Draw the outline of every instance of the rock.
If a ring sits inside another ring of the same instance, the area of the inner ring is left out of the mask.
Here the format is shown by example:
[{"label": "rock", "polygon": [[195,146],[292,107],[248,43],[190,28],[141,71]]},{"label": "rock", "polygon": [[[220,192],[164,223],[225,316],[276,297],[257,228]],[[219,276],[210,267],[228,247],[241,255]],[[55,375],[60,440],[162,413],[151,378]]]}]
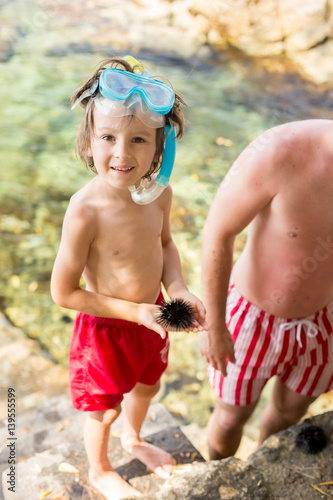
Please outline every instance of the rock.
[{"label": "rock", "polygon": [[330,34],[330,13],[329,13],[326,0],[318,0],[314,2],[311,0],[296,0],[292,2],[285,0],[280,1],[280,19],[283,36],[286,38],[286,50],[290,52],[307,50],[321,42]]},{"label": "rock", "polygon": [[[15,493],[8,490],[7,479],[9,473],[7,460],[8,454],[5,436],[5,420],[2,424],[4,440],[0,444],[0,472],[2,479],[4,500],[35,500],[40,497],[61,500],[80,500],[87,494],[94,495],[95,500],[103,498],[91,488],[88,479],[88,466],[83,444],[82,431],[85,415],[73,409],[67,397],[62,396],[40,403],[36,407],[20,412],[18,418],[19,426],[17,436],[15,475],[17,479],[17,489]],[[176,463],[175,470],[204,460],[176,424],[169,412],[160,404],[150,405],[147,417],[142,428],[142,436],[148,441],[170,452]],[[122,414],[112,427],[109,443],[109,457],[117,472],[125,478],[136,488],[149,493],[154,499],[164,482],[146,469],[143,463],[132,457],[121,448],[120,441]]]},{"label": "rock", "polygon": [[[283,500],[291,498],[291,490],[293,500],[312,500],[318,496],[318,487],[327,495],[331,492],[329,485],[320,484],[332,481],[333,469],[332,457],[333,453],[333,411],[314,417],[268,438],[259,450],[253,453],[246,462],[240,460],[233,457],[219,461],[213,461],[194,465],[181,475],[173,475],[165,483],[159,492],[154,497],[145,495],[144,500],[197,500],[204,499],[217,500],[222,498],[236,500],[247,499]],[[329,442],[322,452],[315,455],[307,455],[295,447],[295,437],[301,428],[309,423],[321,426],[330,438]]]},{"label": "rock", "polygon": [[324,43],[305,52],[297,52],[292,55],[292,59],[298,64],[301,71],[305,76],[319,83],[326,83],[333,82],[333,69],[332,65],[333,47],[333,40],[329,39]]},{"label": "rock", "polygon": [[273,56],[285,54],[296,63],[301,71],[316,82],[333,82],[331,65],[321,62],[321,51],[316,53],[318,63],[315,71],[308,67],[308,62],[307,52],[322,43],[331,58],[333,53],[330,43],[332,39],[332,26],[333,22],[332,1],[320,0],[316,2],[309,0],[281,0],[277,2],[273,0],[258,0],[254,3],[243,0],[221,2],[217,0],[212,0],[209,5],[193,0],[191,3],[190,12],[206,17],[214,31],[214,35],[209,42],[221,45],[226,41],[244,52],[253,56]]},{"label": "rock", "polygon": [[178,500],[191,499],[193,500],[206,499],[216,500],[221,498],[226,499],[231,498],[236,500],[254,498],[257,500],[264,499],[268,499],[268,491],[261,473],[253,467],[245,464],[236,458],[232,457],[222,461],[212,461],[208,463],[193,465],[190,471],[183,474],[174,476],[165,483],[161,490],[156,496],[156,500]]},{"label": "rock", "polygon": [[[162,54],[198,62],[212,59],[231,45],[251,56],[271,57],[285,55],[292,60],[303,74],[318,83],[328,83],[333,81],[330,60],[332,56],[333,22],[333,0],[278,0],[258,0],[250,2],[246,0],[212,0],[203,3],[199,0],[129,0],[125,2],[101,0],[97,3],[86,0],[77,4],[69,4],[60,0],[43,0],[27,4],[22,0],[0,3],[1,13],[7,24],[0,33],[0,60],[6,61],[16,51],[28,51],[31,46],[43,53],[60,55],[72,52],[73,47],[97,52]],[[314,54],[307,54],[322,45],[326,50],[316,50]],[[16,16],[16,11],[20,11],[20,16]]]},{"label": "rock", "polygon": [[[150,407],[142,432],[144,438],[171,453],[176,462],[173,475],[165,482],[151,474],[141,462],[133,459],[120,447],[121,417],[113,424],[109,448],[110,458],[117,471],[135,487],[147,494],[142,499],[157,500],[250,499],[284,500],[289,497],[292,488],[294,500],[313,500],[320,490],[325,494],[329,495],[329,485],[321,484],[332,481],[333,473],[332,455],[333,451],[333,411],[314,416],[300,424],[268,438],[261,448],[244,460],[234,457],[219,461],[203,462],[207,454],[204,431],[196,426],[179,427],[161,403]],[[67,390],[67,371],[52,363],[36,341],[26,338],[22,331],[13,326],[0,314],[0,357],[2,368],[2,387],[16,387],[18,392],[15,437],[15,470],[19,491],[13,493],[8,490],[8,437],[9,431],[5,414],[0,424],[0,471],[3,481],[3,497],[0,491],[0,500],[35,500],[43,497],[60,500],[81,500],[84,494],[93,495],[96,500],[101,498],[92,490],[87,477],[87,462],[82,439],[82,428],[85,416],[73,409],[67,395],[50,397],[54,392]],[[322,427],[329,441],[322,451],[316,454],[306,454],[295,445],[295,438],[308,423]],[[5,410],[7,394],[2,394]]]},{"label": "rock", "polygon": [[[284,500],[292,494],[293,500],[313,500],[318,494],[318,488],[328,496],[330,492],[330,486],[321,483],[332,481],[333,469],[332,457],[333,449],[333,412],[318,415],[268,438],[261,447],[245,461],[233,457],[219,461],[204,462],[202,457],[161,404],[151,405],[143,430],[143,436],[149,441],[169,451],[177,462],[172,476],[165,482],[148,472],[143,464],[131,458],[120,446],[121,416],[113,427],[109,445],[110,458],[118,473],[127,479],[133,486],[146,493],[142,500],[202,500],[229,499]],[[87,479],[87,465],[81,433],[84,415],[73,409],[67,397],[62,396],[40,403],[35,407],[21,412],[19,416],[20,428],[18,435],[18,461],[15,472],[19,478],[19,490],[15,495],[8,491],[6,481],[7,477],[6,460],[8,453],[5,441],[1,443],[0,456],[0,469],[2,473],[4,499],[33,500],[44,497],[61,500],[81,500],[84,495],[93,494],[96,500],[101,498],[91,488]],[[317,455],[306,454],[295,446],[295,437],[303,427],[307,427],[309,423],[321,427],[329,438],[328,445]]]},{"label": "rock", "polygon": [[[332,481],[333,471],[333,465],[332,461],[333,451],[333,412],[329,412],[307,419],[302,423],[270,437],[264,443],[262,447],[249,458],[248,463],[255,467],[263,474],[265,478],[270,477],[268,485],[271,495],[278,499],[289,498],[291,488],[292,488],[294,500],[313,500],[314,494],[313,484],[328,492],[320,483]],[[300,450],[295,445],[295,438],[298,433],[308,423],[320,426],[324,429],[325,433],[329,438],[327,446],[318,454],[307,454]]]},{"label": "rock", "polygon": [[68,391],[68,370],[64,367],[53,362],[48,355],[42,348],[38,341],[27,338],[21,330],[13,326],[4,316],[0,314],[0,361],[1,365],[0,382],[0,418],[7,413],[7,390],[9,387],[15,389],[16,405],[17,411],[36,404],[38,402]]}]

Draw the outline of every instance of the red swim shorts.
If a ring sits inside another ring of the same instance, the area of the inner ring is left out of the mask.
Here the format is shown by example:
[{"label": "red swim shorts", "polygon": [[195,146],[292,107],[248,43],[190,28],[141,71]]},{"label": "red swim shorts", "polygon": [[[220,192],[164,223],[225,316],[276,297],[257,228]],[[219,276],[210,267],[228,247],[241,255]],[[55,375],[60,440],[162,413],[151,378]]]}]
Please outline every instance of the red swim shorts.
[{"label": "red swim shorts", "polygon": [[[168,335],[164,340],[155,332],[141,325],[124,320],[91,316],[83,313],[78,313],[75,323],[70,347],[69,366],[70,390],[73,406],[80,411],[99,411],[114,408],[120,404],[124,394],[130,392],[137,382],[149,385],[156,385],[167,366],[169,345]],[[161,293],[156,304],[161,304],[163,297]]]},{"label": "red swim shorts", "polygon": [[261,392],[267,381],[276,374],[288,388],[302,395],[314,397],[333,389],[333,303],[329,304],[320,311],[306,318],[296,319],[277,317],[262,310],[241,296],[231,281],[229,288],[226,317],[227,326],[234,340],[236,363],[227,363],[227,378],[223,377],[220,371],[208,366],[208,372],[209,380],[218,397],[228,404],[242,406],[247,405],[258,400]]}]

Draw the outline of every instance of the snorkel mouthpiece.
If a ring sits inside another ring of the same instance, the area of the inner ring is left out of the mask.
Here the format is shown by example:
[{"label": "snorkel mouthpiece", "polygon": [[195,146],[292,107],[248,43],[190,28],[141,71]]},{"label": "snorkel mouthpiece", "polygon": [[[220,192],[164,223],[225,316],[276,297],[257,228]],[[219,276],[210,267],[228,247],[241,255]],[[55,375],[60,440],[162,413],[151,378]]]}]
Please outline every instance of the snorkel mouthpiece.
[{"label": "snorkel mouthpiece", "polygon": [[156,200],[162,193],[169,183],[170,178],[174,164],[176,152],[176,133],[175,128],[171,128],[168,124],[165,127],[165,142],[163,150],[163,159],[160,171],[152,185],[147,187],[148,180],[143,178],[138,188],[133,185],[128,188],[130,190],[133,201],[140,205],[148,204]]}]

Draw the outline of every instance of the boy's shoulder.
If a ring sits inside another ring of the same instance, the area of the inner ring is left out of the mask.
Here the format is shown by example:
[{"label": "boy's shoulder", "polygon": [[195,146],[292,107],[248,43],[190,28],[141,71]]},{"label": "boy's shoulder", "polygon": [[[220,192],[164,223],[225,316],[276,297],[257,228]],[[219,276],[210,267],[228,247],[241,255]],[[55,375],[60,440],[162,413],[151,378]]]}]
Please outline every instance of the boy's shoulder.
[{"label": "boy's shoulder", "polygon": [[89,206],[90,207],[97,203],[100,199],[100,191],[98,185],[98,180],[96,176],[71,196],[70,204],[84,207]]},{"label": "boy's shoulder", "polygon": [[160,205],[162,209],[169,206],[172,202],[173,192],[171,184],[169,183],[166,187],[163,192],[156,201]]},{"label": "boy's shoulder", "polygon": [[93,180],[87,184],[71,196],[69,204],[67,210],[67,217],[76,218],[83,218],[88,220],[92,218],[94,213],[94,207],[98,198],[97,198],[95,190],[93,184]]}]

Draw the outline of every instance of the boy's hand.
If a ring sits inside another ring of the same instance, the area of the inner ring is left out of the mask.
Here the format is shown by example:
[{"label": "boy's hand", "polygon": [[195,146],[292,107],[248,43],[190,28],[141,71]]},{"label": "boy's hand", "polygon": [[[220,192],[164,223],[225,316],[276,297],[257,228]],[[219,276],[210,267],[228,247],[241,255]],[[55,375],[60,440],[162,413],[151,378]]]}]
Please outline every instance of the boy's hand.
[{"label": "boy's hand", "polygon": [[190,303],[194,310],[194,317],[195,319],[193,325],[190,327],[185,329],[184,331],[191,332],[195,332],[207,330],[208,326],[206,322],[206,312],[205,308],[203,304],[197,297],[187,290],[181,293],[174,294],[169,298],[176,299],[182,299],[185,301]]},{"label": "boy's hand", "polygon": [[139,304],[138,315],[138,323],[143,325],[147,328],[154,331],[161,336],[162,340],[166,338],[166,331],[156,320],[156,316],[158,315],[159,309],[158,305],[148,304]]},{"label": "boy's hand", "polygon": [[[138,320],[137,322],[154,331],[160,335],[162,339],[166,338],[166,330],[157,322],[156,317],[158,317],[159,310],[159,306],[151,304],[138,304]],[[188,291],[186,291],[171,298],[178,298],[183,300],[189,302],[195,311],[194,315],[195,319],[193,325],[185,330],[195,332],[207,330],[208,326],[205,319],[206,315],[205,307],[199,299]]]}]

